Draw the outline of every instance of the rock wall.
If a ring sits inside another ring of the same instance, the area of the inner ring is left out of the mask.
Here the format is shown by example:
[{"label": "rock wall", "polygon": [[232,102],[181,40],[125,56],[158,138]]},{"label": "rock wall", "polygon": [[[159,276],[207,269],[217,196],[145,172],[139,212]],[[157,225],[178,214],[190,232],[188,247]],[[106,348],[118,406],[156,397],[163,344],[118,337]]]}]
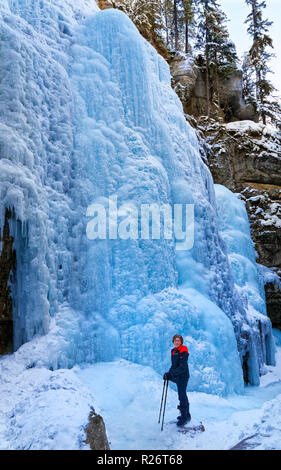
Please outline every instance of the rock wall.
[{"label": "rock wall", "polygon": [[109,0],[97,0],[98,7],[102,10],[109,8],[112,8],[112,2]]},{"label": "rock wall", "polygon": [[[203,118],[199,122],[198,129],[206,139],[208,160],[209,166],[213,176],[214,182],[224,185],[234,192],[240,192],[245,201],[251,226],[252,238],[255,243],[258,256],[257,262],[272,269],[278,274],[281,281],[281,136],[266,126],[249,121],[244,121],[225,124]],[[274,328],[281,328],[281,291],[278,282],[270,282],[266,285],[267,311]]]},{"label": "rock wall", "polygon": [[0,233],[0,355],[8,353],[13,350],[13,317],[12,300],[10,283],[13,281],[13,273],[15,272],[16,260],[15,252],[13,249],[13,238],[10,234],[9,229],[9,220],[11,216],[11,211],[6,208],[4,229],[3,230],[3,234]]},{"label": "rock wall", "polygon": [[[178,53],[171,53],[168,61],[170,66],[172,78],[172,83],[182,102],[185,113],[195,117],[199,117],[207,114],[207,108],[206,85],[205,75],[201,68],[197,65],[195,59],[190,55]],[[210,109],[210,117],[217,119],[220,118],[227,122],[234,120],[242,120],[249,119],[255,121],[258,119],[253,107],[245,103],[242,96],[242,71],[236,70],[228,80],[219,80],[219,103],[211,101],[209,105]]]}]

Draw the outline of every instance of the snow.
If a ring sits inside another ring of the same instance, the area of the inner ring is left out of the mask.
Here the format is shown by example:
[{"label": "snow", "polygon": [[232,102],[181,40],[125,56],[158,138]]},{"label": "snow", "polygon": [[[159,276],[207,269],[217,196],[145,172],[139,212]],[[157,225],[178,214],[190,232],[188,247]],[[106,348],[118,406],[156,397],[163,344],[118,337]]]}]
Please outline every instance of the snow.
[{"label": "snow", "polygon": [[[235,133],[237,137],[241,134],[249,134],[248,137],[250,139],[253,146],[253,151],[257,153],[259,159],[265,158],[273,158],[280,162],[280,133],[269,125],[265,125],[261,123],[257,123],[247,120],[243,120],[245,121],[240,121],[228,123],[224,125],[226,131],[231,133]],[[253,136],[257,136],[256,140]]]},{"label": "snow", "polygon": [[274,202],[269,205],[267,210],[265,214],[264,213],[264,218],[265,219],[261,220],[261,224],[265,226],[276,226],[276,228],[281,228],[281,212],[280,203],[278,203]]},{"label": "snow", "polygon": [[[9,223],[17,256],[17,277],[12,289],[14,305],[14,353],[0,359],[0,445],[4,448],[30,449],[85,448],[83,430],[91,405],[104,414],[110,438],[114,448],[151,445],[171,447],[185,445],[182,437],[173,438],[165,431],[161,442],[153,419],[162,387],[162,375],[170,363],[170,341],[175,332],[181,333],[190,349],[191,378],[189,385],[196,417],[206,419],[219,408],[231,410],[227,396],[244,391],[241,362],[248,351],[251,383],[258,383],[259,377],[273,361],[270,346],[271,334],[263,307],[262,288],[258,284],[252,243],[246,232],[248,221],[245,212],[234,219],[230,218],[223,233],[218,223],[215,191],[211,174],[201,158],[196,133],[185,120],[181,103],[171,87],[169,66],[141,36],[124,13],[112,10],[99,11],[92,0],[62,1],[10,0],[0,4],[1,37],[0,108],[1,123],[0,132],[0,227],[3,231],[5,208],[13,208],[14,214]],[[129,201],[139,207],[142,203],[173,204],[195,204],[195,235],[193,249],[176,251],[177,239],[143,240],[89,240],[86,235],[88,206],[97,201],[105,202],[110,194],[116,194],[121,205]],[[119,415],[136,420],[132,438],[125,434],[125,421]],[[175,408],[176,390],[171,390],[167,415],[172,417]],[[150,423],[146,441],[138,442],[140,430]],[[232,193],[225,199],[236,210]],[[244,270],[238,278],[237,265]],[[258,321],[261,325],[261,334],[257,334]]]},{"label": "snow", "polygon": [[178,70],[183,72],[186,71],[192,71],[194,74],[194,69],[195,65],[194,63],[194,59],[191,54],[186,54],[182,52],[177,52],[177,56],[179,56],[183,58],[184,60],[181,61],[178,67]]},{"label": "snow", "polygon": [[[85,443],[85,429],[91,405],[103,417],[111,450],[151,449],[174,450],[190,449],[199,450],[215,449],[228,450],[244,438],[257,434],[254,449],[280,449],[281,415],[281,349],[279,345],[277,352],[277,367],[267,366],[267,373],[263,376],[259,387],[247,386],[242,394],[231,394],[224,397],[198,392],[191,392],[188,385],[188,395],[193,423],[203,422],[205,432],[192,435],[177,433],[174,425],[169,424],[178,414],[177,405],[178,399],[174,384],[169,384],[163,433],[158,422],[163,385],[162,375],[157,374],[150,366],[142,366],[122,359],[117,361],[75,365],[72,369],[49,370],[44,367],[26,367],[23,361],[15,361],[7,357],[0,360],[1,375],[0,390],[1,401],[0,424],[0,448],[4,450],[19,449],[86,450],[90,448]],[[128,434],[128,422],[131,429]]]},{"label": "snow", "polygon": [[275,283],[279,286],[281,287],[281,283],[280,279],[278,275],[275,271],[274,268],[269,268],[266,266],[262,265],[258,265],[260,275],[265,285],[269,283]]},{"label": "snow", "polygon": [[242,132],[240,133],[247,132],[256,132],[260,134],[262,134],[265,127],[263,124],[254,122],[249,120],[242,120],[244,121],[231,122],[226,124],[225,127],[226,130],[232,132]]},{"label": "snow", "polygon": [[65,369],[61,369],[54,371],[49,370],[44,367],[26,367],[24,363],[20,361],[16,362],[7,358],[1,358],[0,363],[1,376],[0,381],[1,397],[0,420],[0,446],[1,450],[11,449],[16,450],[31,450],[88,449],[88,445],[82,442],[86,439],[84,428],[87,424],[90,408],[95,401],[88,389],[82,384],[73,371]]}]

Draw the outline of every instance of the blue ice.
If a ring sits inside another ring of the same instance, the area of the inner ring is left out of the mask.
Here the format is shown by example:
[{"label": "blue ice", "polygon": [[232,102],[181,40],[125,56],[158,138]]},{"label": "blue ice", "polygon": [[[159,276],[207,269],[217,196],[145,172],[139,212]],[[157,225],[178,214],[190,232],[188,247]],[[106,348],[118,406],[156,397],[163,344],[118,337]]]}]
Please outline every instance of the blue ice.
[{"label": "blue ice", "polygon": [[[80,1],[79,8],[69,1],[56,3],[13,0],[6,2],[2,9],[1,63],[3,67],[0,84],[4,89],[1,98],[0,225],[3,230],[5,207],[14,208],[14,218],[9,223],[14,236],[18,262],[17,281],[13,291],[15,302],[15,348],[34,340],[34,361],[57,367],[67,367],[84,362],[111,361],[121,358],[152,367],[161,374],[169,367],[171,340],[174,333],[182,334],[190,351],[191,389],[211,393],[225,394],[243,390],[242,358],[248,345],[244,333],[253,329],[247,318],[247,296],[252,298],[250,305],[257,309],[262,301],[256,285],[254,268],[238,279],[235,274],[235,266],[246,253],[251,240],[241,234],[241,251],[229,253],[217,218],[215,190],[210,172],[202,160],[196,133],[186,121],[180,101],[172,89],[169,66],[143,37],[124,13],[111,9],[97,12],[93,3]],[[195,220],[194,244],[191,250],[176,251],[176,239],[120,239],[90,240],[86,235],[88,206],[96,202],[106,204],[112,194],[117,195],[119,206],[129,202],[140,208],[141,204],[193,204]],[[252,381],[257,381],[260,371],[259,362],[251,359]],[[251,257],[244,262],[252,267],[255,258]],[[254,335],[252,345],[261,341]],[[260,355],[260,366],[266,357]]]}]

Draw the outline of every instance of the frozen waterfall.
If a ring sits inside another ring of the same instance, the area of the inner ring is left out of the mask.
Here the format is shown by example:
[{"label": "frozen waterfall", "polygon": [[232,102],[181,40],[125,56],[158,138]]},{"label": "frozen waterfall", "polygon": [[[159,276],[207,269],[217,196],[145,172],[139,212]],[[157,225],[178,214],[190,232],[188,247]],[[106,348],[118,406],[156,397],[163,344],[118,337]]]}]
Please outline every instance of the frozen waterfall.
[{"label": "frozen waterfall", "polygon": [[[250,305],[266,318],[260,290],[244,277],[238,278],[235,261],[245,254],[230,248],[218,221],[214,186],[210,172],[202,160],[196,133],[185,120],[181,103],[171,87],[169,66],[141,36],[126,15],[115,10],[98,11],[94,2],[85,0],[74,2],[60,0],[54,5],[46,0],[7,0],[0,7],[0,18],[2,30],[0,56],[2,67],[0,74],[0,192],[1,196],[0,227],[8,220],[17,260],[11,291],[13,300],[14,348],[30,357],[33,362],[55,367],[70,367],[76,363],[114,360],[121,357],[136,363],[152,366],[160,374],[169,366],[172,334],[182,333],[190,351],[190,389],[221,394],[243,391],[243,367],[250,367],[249,381],[256,384],[264,362],[271,360],[273,355],[259,353],[270,341],[270,330],[259,336],[248,313]],[[91,240],[87,237],[88,209],[93,203],[103,204],[106,210],[110,196],[118,197],[118,209],[130,203],[139,209],[143,204],[170,205],[194,205],[194,244],[190,250],[176,250],[177,239],[108,238]]]}]

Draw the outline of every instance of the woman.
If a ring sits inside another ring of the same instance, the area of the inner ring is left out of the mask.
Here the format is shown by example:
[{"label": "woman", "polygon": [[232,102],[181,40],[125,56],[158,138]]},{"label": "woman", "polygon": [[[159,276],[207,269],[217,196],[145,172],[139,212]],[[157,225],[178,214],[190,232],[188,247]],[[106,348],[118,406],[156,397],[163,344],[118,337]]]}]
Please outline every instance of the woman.
[{"label": "woman", "polygon": [[179,404],[178,408],[182,414],[176,419],[178,419],[177,426],[183,426],[191,420],[191,416],[189,412],[189,402],[186,393],[187,384],[189,379],[189,375],[188,360],[189,353],[187,347],[183,345],[183,337],[179,335],[174,335],[172,340],[175,347],[171,351],[171,360],[172,364],[168,372],[165,373],[163,378],[171,381],[176,383],[178,392]]}]

